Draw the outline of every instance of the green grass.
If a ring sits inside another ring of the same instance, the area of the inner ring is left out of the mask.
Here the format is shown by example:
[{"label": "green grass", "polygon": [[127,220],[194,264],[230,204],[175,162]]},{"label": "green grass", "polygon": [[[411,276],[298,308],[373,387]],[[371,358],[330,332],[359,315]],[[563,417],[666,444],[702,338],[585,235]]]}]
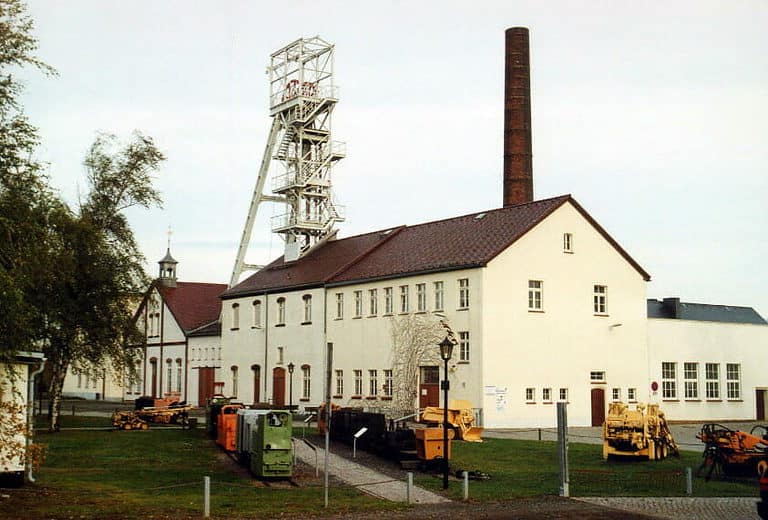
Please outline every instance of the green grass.
[{"label": "green grass", "polygon": [[[682,452],[681,457],[660,461],[626,460],[602,460],[602,445],[569,444],[570,496],[685,496],[685,467],[691,467],[694,473],[693,496],[757,496],[757,478],[736,481],[708,481],[694,476],[701,461],[701,453]],[[482,443],[455,442],[452,447],[451,469],[478,470],[491,474],[490,481],[470,481],[470,496],[473,500],[494,501],[534,496],[558,494],[559,476],[557,446],[556,442],[495,439],[487,439]],[[442,480],[433,476],[418,475],[415,483],[433,490],[441,490]],[[450,497],[460,499],[462,494],[460,482],[452,481],[448,493]]]}]

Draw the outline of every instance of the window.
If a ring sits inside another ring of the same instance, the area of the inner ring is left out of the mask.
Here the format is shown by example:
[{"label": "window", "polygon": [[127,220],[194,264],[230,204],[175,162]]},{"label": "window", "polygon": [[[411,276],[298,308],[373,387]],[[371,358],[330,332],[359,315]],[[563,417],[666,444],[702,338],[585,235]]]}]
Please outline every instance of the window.
[{"label": "window", "polygon": [[627,396],[628,402],[636,402],[637,399],[637,395],[636,388],[627,388]]},{"label": "window", "polygon": [[662,362],[662,399],[677,399],[676,386],[676,363],[672,362]]},{"label": "window", "polygon": [[422,283],[420,284],[416,284],[417,296],[417,312],[425,312],[427,307],[426,284]]},{"label": "window", "polygon": [[368,396],[378,396],[378,383],[377,370],[369,370],[369,391]]},{"label": "window", "polygon": [[385,316],[393,313],[393,287],[388,287],[384,289],[385,301]]},{"label": "window", "polygon": [[336,390],[335,394],[339,397],[343,396],[344,390],[343,370],[335,370],[336,380]]},{"label": "window", "polygon": [[406,285],[400,287],[400,312],[405,313],[409,312],[409,287]]},{"label": "window", "polygon": [[172,361],[169,357],[166,361],[167,371],[166,392],[171,392],[172,390],[172,373],[173,375],[172,366]]},{"label": "window", "polygon": [[261,326],[261,301],[256,299],[253,303],[253,327],[257,328]]},{"label": "window", "polygon": [[740,364],[727,363],[726,365],[727,399],[741,399],[740,386]]},{"label": "window", "polygon": [[459,299],[458,306],[461,310],[469,307],[469,278],[458,279],[459,291]]},{"label": "window", "polygon": [[235,330],[239,328],[239,305],[238,303],[234,303],[231,307],[232,307],[232,330]]},{"label": "window", "polygon": [[559,401],[563,402],[567,402],[568,400],[568,389],[566,388],[560,388],[559,391]]},{"label": "window", "polygon": [[539,280],[529,280],[528,285],[528,310],[534,310],[538,311],[543,309],[543,282]]},{"label": "window", "polygon": [[231,397],[237,398],[238,394],[239,385],[238,376],[238,366],[231,366],[232,384],[232,393]]},{"label": "window", "polygon": [[531,387],[525,389],[525,398],[526,402],[531,403],[535,402],[535,388]]},{"label": "window", "polygon": [[459,362],[470,362],[470,354],[469,331],[459,331]]},{"label": "window", "polygon": [[303,301],[303,324],[310,324],[312,321],[312,295],[305,295],[302,297]]},{"label": "window", "polygon": [[594,285],[594,289],[593,304],[595,314],[607,314],[607,286],[601,285]]},{"label": "window", "polygon": [[142,386],[143,382],[142,375],[142,368],[141,366],[137,366],[136,371],[136,379],[134,389],[134,394],[138,394],[142,393]]},{"label": "window", "polygon": [[369,293],[369,316],[376,316],[378,312],[378,306],[377,289],[372,289],[368,291]]},{"label": "window", "polygon": [[590,374],[590,381],[593,382],[605,382],[605,372],[603,371],[591,371]]},{"label": "window", "polygon": [[278,348],[277,346],[277,360],[276,364],[281,365],[284,363],[284,348],[283,346],[279,346]]},{"label": "window", "polygon": [[306,400],[310,399],[311,391],[311,371],[309,365],[302,365],[302,399]]},{"label": "window", "polygon": [[612,388],[612,400],[615,401],[620,401],[621,399],[621,392],[620,388]]},{"label": "window", "polygon": [[434,311],[442,311],[444,307],[444,286],[442,281],[434,282],[434,295],[435,299],[434,304]]},{"label": "window", "polygon": [[706,385],[706,399],[720,399],[719,382],[719,364],[715,363],[706,363],[705,367]]},{"label": "window", "polygon": [[563,238],[563,251],[566,252],[573,252],[573,238],[571,233],[564,233]]},{"label": "window", "polygon": [[358,318],[362,317],[363,311],[363,298],[361,289],[354,292],[355,308],[354,318]]},{"label": "window", "polygon": [[336,319],[343,319],[343,315],[344,303],[343,293],[336,293]]},{"label": "window", "polygon": [[686,362],[684,365],[684,395],[685,399],[698,399],[698,363]]},{"label": "window", "polygon": [[277,299],[277,320],[276,325],[278,326],[285,325],[285,298],[281,297]]},{"label": "window", "polygon": [[360,396],[363,394],[363,370],[355,369],[354,373],[355,395]]},{"label": "window", "polygon": [[182,380],[182,359],[177,357],[176,362],[177,371],[176,384],[176,391],[180,393],[181,392]]},{"label": "window", "polygon": [[545,402],[551,402],[552,400],[552,389],[550,388],[543,388],[542,391],[542,401]]},{"label": "window", "polygon": [[392,397],[393,393],[393,371],[390,369],[386,369],[384,372],[384,384],[383,391],[385,397]]}]

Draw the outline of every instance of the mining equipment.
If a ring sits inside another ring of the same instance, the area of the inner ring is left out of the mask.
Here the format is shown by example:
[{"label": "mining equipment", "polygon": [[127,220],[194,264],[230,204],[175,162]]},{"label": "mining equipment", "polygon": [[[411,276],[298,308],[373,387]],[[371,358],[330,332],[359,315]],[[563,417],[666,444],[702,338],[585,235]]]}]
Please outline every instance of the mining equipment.
[{"label": "mining equipment", "polygon": [[760,425],[754,426],[749,433],[731,429],[720,424],[711,423],[703,425],[700,433],[696,435],[705,445],[703,455],[704,459],[697,473],[703,475],[707,481],[714,475],[721,474],[728,475],[749,474],[755,471],[764,473],[767,465],[766,458],[768,454],[768,426]]},{"label": "mining equipment", "polygon": [[[465,400],[452,400],[449,402],[448,415],[448,424],[455,432],[458,439],[470,442],[482,442],[481,435],[483,431],[482,427],[474,426],[475,420],[470,401]],[[443,408],[437,407],[426,407],[421,414],[421,421],[430,424],[442,424],[444,417],[444,412]]]},{"label": "mining equipment", "polygon": [[647,405],[640,403],[636,405],[635,410],[630,410],[628,406],[621,402],[612,402],[609,407],[608,414],[603,425],[603,457],[606,459],[612,456],[647,458],[649,460],[661,460],[671,455],[679,456],[679,450],[666,421],[664,414],[656,404]]},{"label": "mining equipment", "polygon": [[149,423],[164,424],[178,424],[185,428],[190,427],[189,412],[192,407],[188,405],[177,404],[164,407],[149,407],[131,411],[115,411],[112,415],[112,423],[114,428],[124,430],[147,430],[149,427]]}]

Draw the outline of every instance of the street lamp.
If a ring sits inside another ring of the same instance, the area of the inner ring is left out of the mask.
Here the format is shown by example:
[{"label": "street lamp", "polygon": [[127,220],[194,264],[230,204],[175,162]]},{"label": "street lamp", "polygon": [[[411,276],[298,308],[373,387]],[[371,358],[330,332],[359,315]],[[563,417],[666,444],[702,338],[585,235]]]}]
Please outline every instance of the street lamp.
[{"label": "street lamp", "polygon": [[293,387],[292,380],[295,367],[295,366],[292,362],[287,365],[287,366],[289,374],[289,410],[293,411],[292,393]]},{"label": "street lamp", "polygon": [[448,392],[449,388],[448,371],[448,362],[452,355],[454,344],[447,335],[439,345],[440,351],[440,356],[443,360],[445,369],[444,374],[444,379],[441,383],[441,388],[444,392],[443,433],[443,489],[448,489],[449,462],[448,457],[449,450],[448,443]]}]

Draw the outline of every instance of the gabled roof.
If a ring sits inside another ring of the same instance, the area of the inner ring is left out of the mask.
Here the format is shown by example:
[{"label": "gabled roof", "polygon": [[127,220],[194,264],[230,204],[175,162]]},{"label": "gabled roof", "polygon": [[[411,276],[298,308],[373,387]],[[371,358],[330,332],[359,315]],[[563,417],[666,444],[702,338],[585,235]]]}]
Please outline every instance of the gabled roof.
[{"label": "gabled roof", "polygon": [[757,311],[750,307],[745,307],[681,302],[679,298],[665,298],[661,301],[653,299],[647,299],[647,312],[649,318],[673,319],[699,321],[708,321],[730,323],[759,324],[764,326],[768,323]]},{"label": "gabled roof", "polygon": [[222,297],[227,298],[283,289],[296,289],[304,286],[339,285],[369,280],[391,278],[422,273],[478,267],[484,266],[566,202],[570,202],[584,217],[647,281],[650,277],[592,217],[569,195],[562,196],[411,226],[403,226],[338,240],[331,240],[294,262],[285,263],[281,257],[241,283],[225,292]]},{"label": "gabled roof", "polygon": [[156,288],[185,334],[218,320],[221,308],[221,301],[218,296],[228,287],[223,284],[188,282],[177,282],[177,287],[168,287],[161,284],[156,284]]}]

